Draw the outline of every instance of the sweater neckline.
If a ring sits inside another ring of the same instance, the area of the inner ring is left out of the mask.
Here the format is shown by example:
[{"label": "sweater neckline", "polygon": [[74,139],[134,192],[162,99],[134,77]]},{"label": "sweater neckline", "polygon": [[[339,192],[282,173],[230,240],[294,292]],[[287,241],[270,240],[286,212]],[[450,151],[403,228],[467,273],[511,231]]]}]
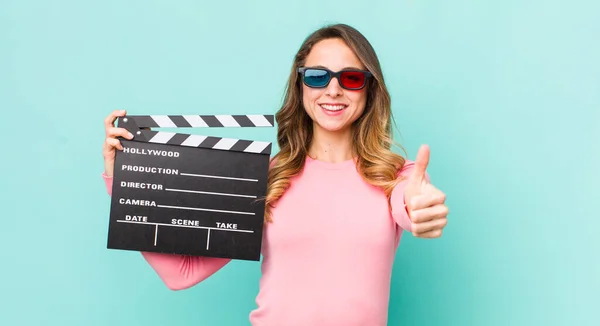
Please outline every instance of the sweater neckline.
[{"label": "sweater neckline", "polygon": [[315,159],[307,155],[306,158],[306,164],[311,166],[314,167],[332,170],[339,170],[352,167],[355,167],[356,161],[356,159],[354,158],[339,162],[333,163],[335,162],[328,162]]}]

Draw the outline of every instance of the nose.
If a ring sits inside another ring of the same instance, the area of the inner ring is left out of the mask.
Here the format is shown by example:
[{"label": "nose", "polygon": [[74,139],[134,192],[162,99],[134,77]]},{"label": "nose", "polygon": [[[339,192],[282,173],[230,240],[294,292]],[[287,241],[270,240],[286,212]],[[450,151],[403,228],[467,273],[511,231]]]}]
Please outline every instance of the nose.
[{"label": "nose", "polygon": [[332,77],[332,78],[326,89],[326,93],[328,96],[335,97],[340,96],[342,93],[342,89],[337,78],[338,77]]}]

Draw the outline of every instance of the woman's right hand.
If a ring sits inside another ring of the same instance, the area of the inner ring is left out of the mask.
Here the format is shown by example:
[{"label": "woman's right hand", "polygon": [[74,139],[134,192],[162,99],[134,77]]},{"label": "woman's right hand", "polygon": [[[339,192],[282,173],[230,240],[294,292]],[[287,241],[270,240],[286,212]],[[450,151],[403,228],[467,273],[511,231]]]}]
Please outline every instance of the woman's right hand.
[{"label": "woman's right hand", "polygon": [[113,177],[116,149],[123,150],[123,148],[120,142],[116,137],[120,136],[130,140],[134,136],[123,128],[119,128],[115,127],[114,123],[117,118],[126,115],[126,110],[116,110],[104,119],[106,138],[103,145],[103,153],[105,168],[105,174],[109,177]]}]

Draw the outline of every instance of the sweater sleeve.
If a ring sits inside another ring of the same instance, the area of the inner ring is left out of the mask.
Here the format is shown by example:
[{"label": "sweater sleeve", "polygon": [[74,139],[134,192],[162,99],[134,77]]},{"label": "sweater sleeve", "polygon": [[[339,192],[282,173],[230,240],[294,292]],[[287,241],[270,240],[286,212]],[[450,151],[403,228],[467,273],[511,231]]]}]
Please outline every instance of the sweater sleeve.
[{"label": "sweater sleeve", "polygon": [[[392,215],[397,224],[403,229],[409,232],[412,232],[412,222],[408,213],[405,201],[404,200],[404,191],[409,178],[414,168],[414,161],[406,160],[404,166],[398,173],[398,177],[402,179],[395,187],[392,192],[390,200]],[[429,176],[426,172],[425,177],[427,181],[430,181]]]},{"label": "sweater sleeve", "polygon": [[[232,260],[231,259],[221,258],[191,256],[174,254],[167,254],[151,252],[140,252],[144,258],[153,269],[168,288],[172,290],[181,290],[189,288],[201,282],[219,270]],[[112,195],[112,189],[113,179],[104,173],[102,173],[108,195]]]}]

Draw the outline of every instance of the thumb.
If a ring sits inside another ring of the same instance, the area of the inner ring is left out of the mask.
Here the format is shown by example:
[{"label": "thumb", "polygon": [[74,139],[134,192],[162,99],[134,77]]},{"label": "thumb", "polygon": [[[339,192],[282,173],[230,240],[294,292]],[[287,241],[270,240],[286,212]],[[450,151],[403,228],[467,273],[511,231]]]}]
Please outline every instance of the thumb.
[{"label": "thumb", "polygon": [[425,175],[426,171],[429,161],[430,151],[428,145],[422,145],[419,150],[415,162],[415,166],[413,172],[411,176],[411,181],[417,183],[421,183],[426,181]]}]

